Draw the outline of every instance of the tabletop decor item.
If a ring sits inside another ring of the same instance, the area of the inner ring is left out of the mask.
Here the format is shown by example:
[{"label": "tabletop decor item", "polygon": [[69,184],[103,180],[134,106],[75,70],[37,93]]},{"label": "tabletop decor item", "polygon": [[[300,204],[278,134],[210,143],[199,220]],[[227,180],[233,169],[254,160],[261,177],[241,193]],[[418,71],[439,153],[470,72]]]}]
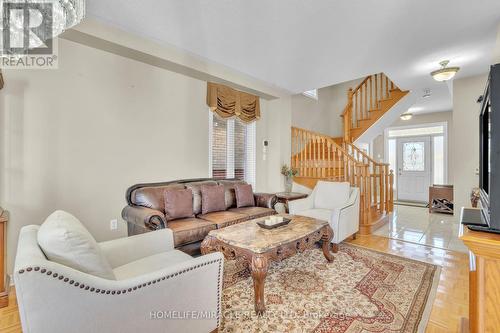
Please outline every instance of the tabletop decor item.
[{"label": "tabletop decor item", "polygon": [[292,189],[293,181],[293,177],[294,177],[298,174],[298,170],[290,167],[286,164],[284,164],[281,168],[281,174],[285,176],[285,192],[290,193]]},{"label": "tabletop decor item", "polygon": [[292,221],[288,218],[284,218],[283,216],[270,216],[269,218],[264,220],[265,221],[256,221],[257,225],[258,225],[262,228],[267,229],[273,229],[286,225]]}]

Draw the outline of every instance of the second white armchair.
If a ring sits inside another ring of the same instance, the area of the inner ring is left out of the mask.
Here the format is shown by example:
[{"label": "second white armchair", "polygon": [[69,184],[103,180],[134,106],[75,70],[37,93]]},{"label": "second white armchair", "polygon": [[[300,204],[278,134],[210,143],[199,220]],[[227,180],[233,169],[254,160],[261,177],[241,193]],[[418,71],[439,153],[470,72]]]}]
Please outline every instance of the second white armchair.
[{"label": "second white armchair", "polygon": [[306,216],[322,220],[328,221],[334,232],[332,241],[334,253],[336,252],[338,244],[350,236],[356,234],[359,230],[359,189],[356,187],[351,187],[348,182],[338,182],[318,181],[314,189],[307,198],[289,202],[289,208],[290,214]]}]

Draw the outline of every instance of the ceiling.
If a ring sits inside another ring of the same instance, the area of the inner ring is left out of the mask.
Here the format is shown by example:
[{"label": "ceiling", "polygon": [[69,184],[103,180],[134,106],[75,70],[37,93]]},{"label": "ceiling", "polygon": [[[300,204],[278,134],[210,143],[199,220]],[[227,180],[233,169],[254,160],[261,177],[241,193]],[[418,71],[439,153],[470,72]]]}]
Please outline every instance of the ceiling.
[{"label": "ceiling", "polygon": [[424,88],[430,88],[433,94],[430,98],[418,100],[413,112],[431,112],[451,110],[451,96],[447,84],[433,81],[428,72],[439,68],[438,61],[450,59],[450,66],[461,66],[457,78],[486,73],[492,60],[500,14],[500,0],[471,1],[467,0],[335,0],[189,0],[152,0],[134,1],[112,0],[87,0],[87,16],[166,45],[172,45],[210,61],[218,63],[294,93],[331,85],[378,72],[385,72],[400,88],[413,90],[419,97]]}]

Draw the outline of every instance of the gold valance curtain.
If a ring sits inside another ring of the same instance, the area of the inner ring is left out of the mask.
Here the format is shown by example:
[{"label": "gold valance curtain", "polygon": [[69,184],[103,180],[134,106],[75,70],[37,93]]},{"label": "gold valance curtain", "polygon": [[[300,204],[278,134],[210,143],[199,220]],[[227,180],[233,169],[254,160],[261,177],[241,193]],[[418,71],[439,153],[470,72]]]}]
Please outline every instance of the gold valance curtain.
[{"label": "gold valance curtain", "polygon": [[246,123],[249,123],[258,120],[260,117],[260,105],[258,96],[253,95],[233,89],[224,85],[208,82],[207,87],[207,104],[211,110],[223,118],[237,117]]}]

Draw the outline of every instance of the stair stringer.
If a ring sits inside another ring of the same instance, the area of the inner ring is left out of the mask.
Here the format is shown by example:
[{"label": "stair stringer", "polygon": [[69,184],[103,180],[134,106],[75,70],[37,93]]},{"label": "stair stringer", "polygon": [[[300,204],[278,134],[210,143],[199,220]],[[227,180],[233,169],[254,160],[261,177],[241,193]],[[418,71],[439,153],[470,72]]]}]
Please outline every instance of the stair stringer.
[{"label": "stair stringer", "polygon": [[354,141],[354,144],[358,145],[362,143],[369,143],[379,135],[383,134],[385,129],[391,125],[405,112],[412,106],[416,103],[417,99],[417,94],[411,91],[401,99],[391,108],[385,113],[382,116]]}]

